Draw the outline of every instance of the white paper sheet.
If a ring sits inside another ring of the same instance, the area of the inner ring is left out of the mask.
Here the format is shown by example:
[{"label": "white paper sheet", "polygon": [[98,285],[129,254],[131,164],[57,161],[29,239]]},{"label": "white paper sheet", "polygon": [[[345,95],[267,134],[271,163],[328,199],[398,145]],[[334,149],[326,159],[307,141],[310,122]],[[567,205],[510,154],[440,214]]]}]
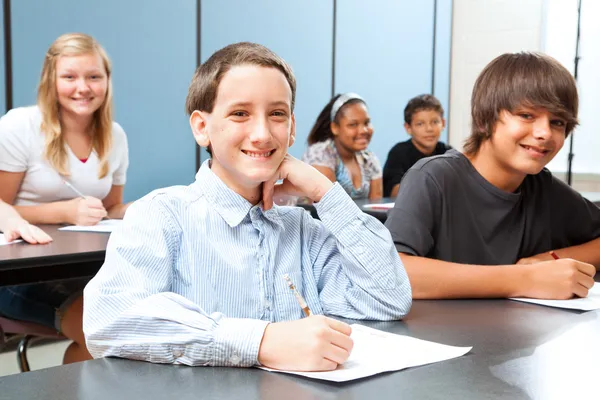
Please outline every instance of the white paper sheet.
[{"label": "white paper sheet", "polygon": [[3,233],[0,233],[0,246],[3,245],[7,245],[22,242],[22,240],[20,239],[14,240],[10,242],[7,242],[5,238]]},{"label": "white paper sheet", "polygon": [[108,220],[102,220],[97,224],[93,226],[79,226],[75,225],[59,228],[59,230],[69,231],[88,232],[93,232],[110,233],[123,222],[119,219],[110,219]]},{"label": "white paper sheet", "polygon": [[395,203],[391,202],[391,203],[368,204],[363,205],[362,207],[364,208],[371,209],[375,209],[388,210],[393,208]]},{"label": "white paper sheet", "polygon": [[584,298],[576,298],[565,300],[548,300],[540,299],[518,298],[510,298],[514,300],[542,305],[552,307],[588,311],[600,309],[600,284],[595,284],[589,291],[588,296]]},{"label": "white paper sheet", "polygon": [[385,332],[353,323],[351,336],[354,341],[354,346],[350,356],[344,364],[334,371],[316,372],[303,372],[276,370],[260,367],[265,370],[299,375],[317,379],[340,382],[357,379],[388,371],[395,371],[411,367],[447,360],[461,356],[469,352],[473,347],[456,347]]}]

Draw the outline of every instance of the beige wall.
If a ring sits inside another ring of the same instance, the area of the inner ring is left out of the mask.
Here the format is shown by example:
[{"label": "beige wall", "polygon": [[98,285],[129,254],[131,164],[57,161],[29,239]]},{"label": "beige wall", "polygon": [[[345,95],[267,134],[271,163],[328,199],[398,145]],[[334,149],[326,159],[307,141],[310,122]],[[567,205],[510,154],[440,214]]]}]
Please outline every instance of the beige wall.
[{"label": "beige wall", "polygon": [[470,130],[470,98],[473,85],[478,75],[487,63],[497,56],[505,52],[530,51],[540,51],[542,47],[542,40],[544,8],[544,0],[453,0],[453,16],[451,72],[449,142],[453,147],[460,149]]}]

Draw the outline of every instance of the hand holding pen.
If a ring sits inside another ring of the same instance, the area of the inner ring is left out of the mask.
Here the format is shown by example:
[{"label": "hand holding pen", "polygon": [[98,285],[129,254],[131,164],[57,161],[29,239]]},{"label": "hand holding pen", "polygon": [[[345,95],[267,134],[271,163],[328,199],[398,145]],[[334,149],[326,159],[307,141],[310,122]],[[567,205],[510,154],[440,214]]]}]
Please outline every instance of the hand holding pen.
[{"label": "hand holding pen", "polygon": [[103,205],[102,201],[94,197],[86,196],[70,183],[64,180],[64,184],[76,194],[80,197],[78,197],[65,202],[65,222],[76,225],[84,225],[88,226],[95,225],[101,220],[107,216],[107,212]]},{"label": "hand holding pen", "polygon": [[353,341],[350,336],[352,328],[346,323],[320,315],[313,315],[305,301],[287,274],[284,278],[291,291],[290,296],[294,296],[308,318],[268,324],[264,332],[258,355],[258,361],[264,366],[277,369],[301,371],[317,371],[334,370],[348,359],[353,346]]}]

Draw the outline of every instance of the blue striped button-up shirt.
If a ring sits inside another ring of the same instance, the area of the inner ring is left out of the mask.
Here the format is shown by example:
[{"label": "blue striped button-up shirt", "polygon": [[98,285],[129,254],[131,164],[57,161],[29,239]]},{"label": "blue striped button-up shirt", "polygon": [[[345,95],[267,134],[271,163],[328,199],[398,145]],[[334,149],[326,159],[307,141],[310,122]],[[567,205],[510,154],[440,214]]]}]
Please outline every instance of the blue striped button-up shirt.
[{"label": "blue striped button-up shirt", "polygon": [[229,188],[213,173],[205,161],[193,184],[156,190],[133,204],[128,210],[122,226],[112,233],[107,247],[105,263],[84,290],[84,331],[89,351],[94,357],[113,356],[165,363],[221,366],[226,365],[255,366],[264,330],[268,323],[303,318],[303,312],[282,276],[288,274],[315,314],[326,314],[355,319],[388,320],[400,319],[409,311],[411,304],[411,289],[406,273],[387,229],[376,219],[363,213],[337,183],[315,205],[321,221],[313,219],[305,210],[295,207],[277,207],[264,212],[260,204],[254,206]]}]

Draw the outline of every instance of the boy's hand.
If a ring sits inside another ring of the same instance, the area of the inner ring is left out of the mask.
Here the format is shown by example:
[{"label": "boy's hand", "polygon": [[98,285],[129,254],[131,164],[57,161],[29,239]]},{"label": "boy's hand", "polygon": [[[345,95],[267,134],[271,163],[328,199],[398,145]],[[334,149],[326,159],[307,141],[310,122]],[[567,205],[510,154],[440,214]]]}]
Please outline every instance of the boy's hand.
[{"label": "boy's hand", "polygon": [[346,323],[322,316],[312,316],[304,319],[269,324],[265,330],[258,354],[258,360],[263,366],[276,369],[299,371],[321,371],[334,370],[348,359],[353,346],[353,341],[350,337],[351,327]]},{"label": "boy's hand", "polygon": [[7,227],[4,232],[5,239],[9,242],[17,239],[20,237],[28,243],[37,244],[45,244],[51,242],[52,238],[39,228],[30,224],[25,220],[21,218],[12,218],[7,221]]},{"label": "boy's hand", "polygon": [[593,265],[570,259],[560,259],[558,260],[547,261],[522,266],[525,273],[523,281],[523,287],[521,291],[523,297],[546,299],[568,299],[575,296],[582,297],[587,297],[589,289],[594,285],[594,277],[596,270]]},{"label": "boy's hand", "polygon": [[[333,185],[331,181],[313,167],[287,154],[275,174],[270,180],[263,183],[263,209],[268,210],[272,207],[274,194],[283,194],[297,196],[306,196],[314,202],[318,202]],[[283,179],[283,183],[279,185],[274,185],[279,179]]]}]

